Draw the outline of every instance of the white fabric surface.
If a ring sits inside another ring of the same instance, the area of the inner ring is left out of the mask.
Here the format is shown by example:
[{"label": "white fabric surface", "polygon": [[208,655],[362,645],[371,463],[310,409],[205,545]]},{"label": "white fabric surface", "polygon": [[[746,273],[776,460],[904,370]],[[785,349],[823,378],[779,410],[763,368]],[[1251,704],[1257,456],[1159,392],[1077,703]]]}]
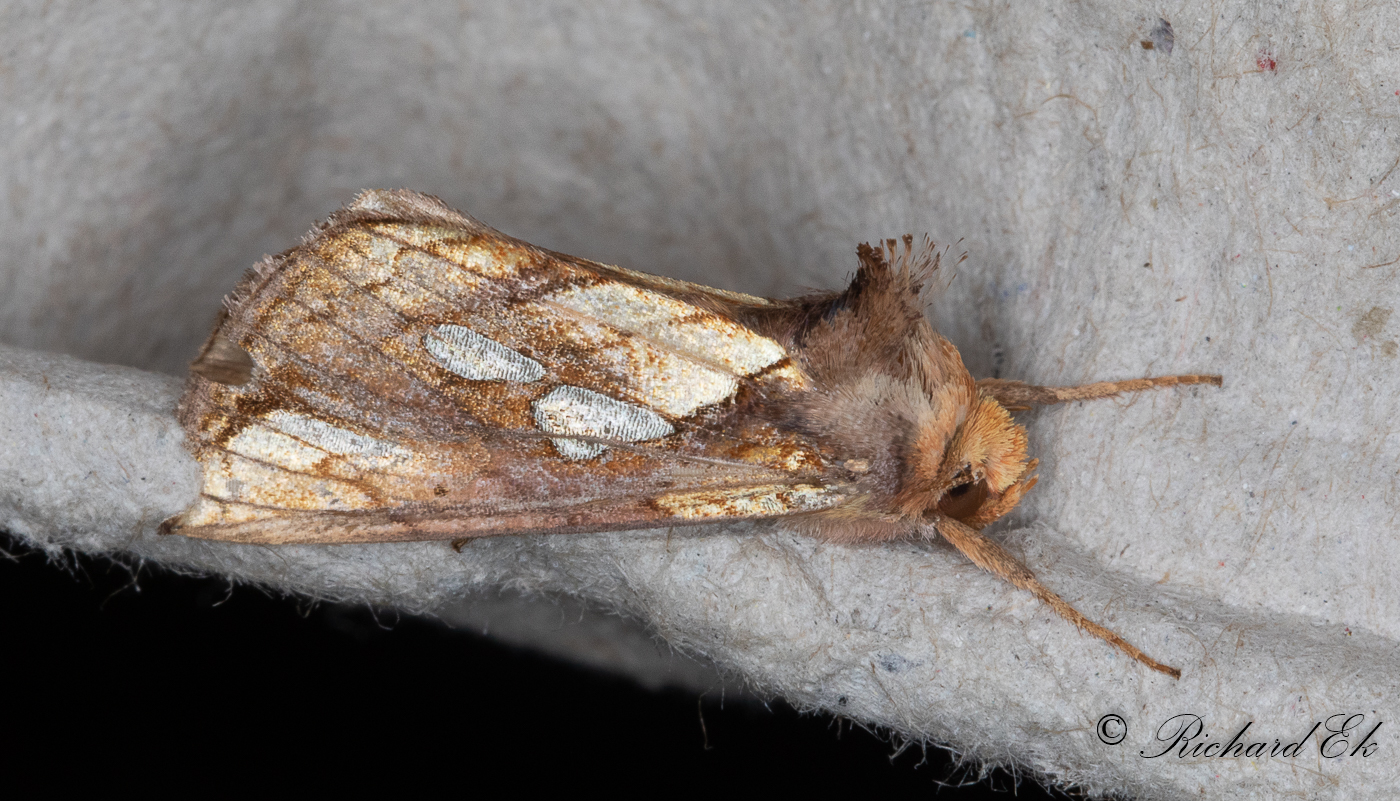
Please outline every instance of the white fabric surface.
[{"label": "white fabric surface", "polygon": [[[573,6],[275,3],[106,6],[64,2],[12,6],[2,13],[0,341],[32,350],[0,349],[0,527],[36,545],[142,558],[314,594],[454,615],[453,602],[497,589],[568,594],[639,619],[672,643],[737,672],[756,689],[1101,792],[1149,798],[1386,798],[1400,782],[1397,642],[1400,638],[1400,431],[1396,431],[1400,176],[1400,8],[1386,3],[1231,8],[1189,1],[1169,8],[1175,46],[1146,48],[1163,10],[1143,3],[595,3]],[[154,526],[192,499],[196,478],[171,415],[178,379],[33,352],[39,350],[177,375],[205,334],[221,296],[262,253],[279,251],[360,188],[402,186],[431,192],[500,229],[551,249],[726,288],[774,296],[842,284],[858,241],[922,231],[971,254],[931,313],[976,373],[1055,384],[1190,371],[1223,373],[1225,385],[1025,414],[1042,482],[997,535],[1071,603],[1185,673],[1177,683],[1133,664],[943,547],[829,547],[774,527],[485,540],[456,555],[443,544],[268,549],[155,537]],[[1182,711],[1201,714],[1214,741],[1252,721],[1251,738],[1289,741],[1332,714],[1386,721],[1372,757],[1267,759],[1142,759],[1153,727]],[[1127,719],[1129,737],[1117,747],[1099,742],[1095,722],[1111,711]]]}]

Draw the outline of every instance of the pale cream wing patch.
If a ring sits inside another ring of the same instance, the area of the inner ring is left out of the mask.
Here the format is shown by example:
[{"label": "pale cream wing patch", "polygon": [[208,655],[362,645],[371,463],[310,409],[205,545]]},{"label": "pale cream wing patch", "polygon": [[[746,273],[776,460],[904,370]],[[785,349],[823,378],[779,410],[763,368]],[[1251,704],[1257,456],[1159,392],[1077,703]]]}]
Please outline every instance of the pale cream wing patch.
[{"label": "pale cream wing patch", "polygon": [[594,285],[567,287],[548,297],[548,301],[640,337],[699,363],[736,376],[752,375],[787,356],[785,349],[776,341],[759,335],[736,322],[713,313],[704,312],[677,299],[638,287],[611,281],[605,281]]}]

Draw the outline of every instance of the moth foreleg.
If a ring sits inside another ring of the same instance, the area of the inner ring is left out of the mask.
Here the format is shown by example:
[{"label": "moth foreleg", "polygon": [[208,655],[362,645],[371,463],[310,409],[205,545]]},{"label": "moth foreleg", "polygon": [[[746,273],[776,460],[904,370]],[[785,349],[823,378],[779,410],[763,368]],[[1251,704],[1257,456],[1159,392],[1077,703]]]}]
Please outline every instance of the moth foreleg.
[{"label": "moth foreleg", "polygon": [[1032,572],[1000,545],[984,536],[978,531],[951,518],[939,516],[933,520],[933,526],[941,536],[978,566],[1022,589],[1029,591],[1067,621],[1112,645],[1146,666],[1175,678],[1180,679],[1180,670],[1156,661],[1112,631],[1092,621],[1038,581]]},{"label": "moth foreleg", "polygon": [[1125,392],[1134,392],[1163,387],[1201,384],[1222,385],[1222,377],[1218,375],[1176,375],[1111,382],[1099,382],[1078,386],[1056,387],[1030,385],[1020,381],[997,379],[982,379],[977,382],[978,389],[992,397],[1005,408],[1013,410],[1027,409],[1033,406],[1112,397]]}]

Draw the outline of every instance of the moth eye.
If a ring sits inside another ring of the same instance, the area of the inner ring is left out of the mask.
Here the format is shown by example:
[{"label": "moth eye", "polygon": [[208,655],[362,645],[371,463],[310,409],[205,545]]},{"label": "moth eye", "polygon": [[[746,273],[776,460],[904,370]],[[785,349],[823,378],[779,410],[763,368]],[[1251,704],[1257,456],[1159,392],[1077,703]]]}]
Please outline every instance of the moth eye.
[{"label": "moth eye", "polygon": [[949,517],[960,520],[974,515],[980,508],[987,498],[989,493],[985,480],[980,479],[958,485],[948,490],[939,501],[936,508],[941,513]]}]

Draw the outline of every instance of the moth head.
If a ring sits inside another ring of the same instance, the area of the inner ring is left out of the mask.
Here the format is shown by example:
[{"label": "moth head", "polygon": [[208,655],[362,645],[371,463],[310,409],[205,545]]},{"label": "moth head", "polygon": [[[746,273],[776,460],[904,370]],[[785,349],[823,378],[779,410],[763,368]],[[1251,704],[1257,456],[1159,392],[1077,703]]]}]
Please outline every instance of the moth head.
[{"label": "moth head", "polygon": [[915,438],[914,447],[908,457],[904,484],[896,500],[902,514],[913,517],[925,517],[936,514],[955,519],[974,528],[981,528],[1000,518],[1015,507],[1037,479],[1031,474],[1038,462],[1027,458],[1027,441],[1025,429],[1013,421],[1009,413],[992,397],[977,395],[959,423],[948,419],[922,426]]}]

